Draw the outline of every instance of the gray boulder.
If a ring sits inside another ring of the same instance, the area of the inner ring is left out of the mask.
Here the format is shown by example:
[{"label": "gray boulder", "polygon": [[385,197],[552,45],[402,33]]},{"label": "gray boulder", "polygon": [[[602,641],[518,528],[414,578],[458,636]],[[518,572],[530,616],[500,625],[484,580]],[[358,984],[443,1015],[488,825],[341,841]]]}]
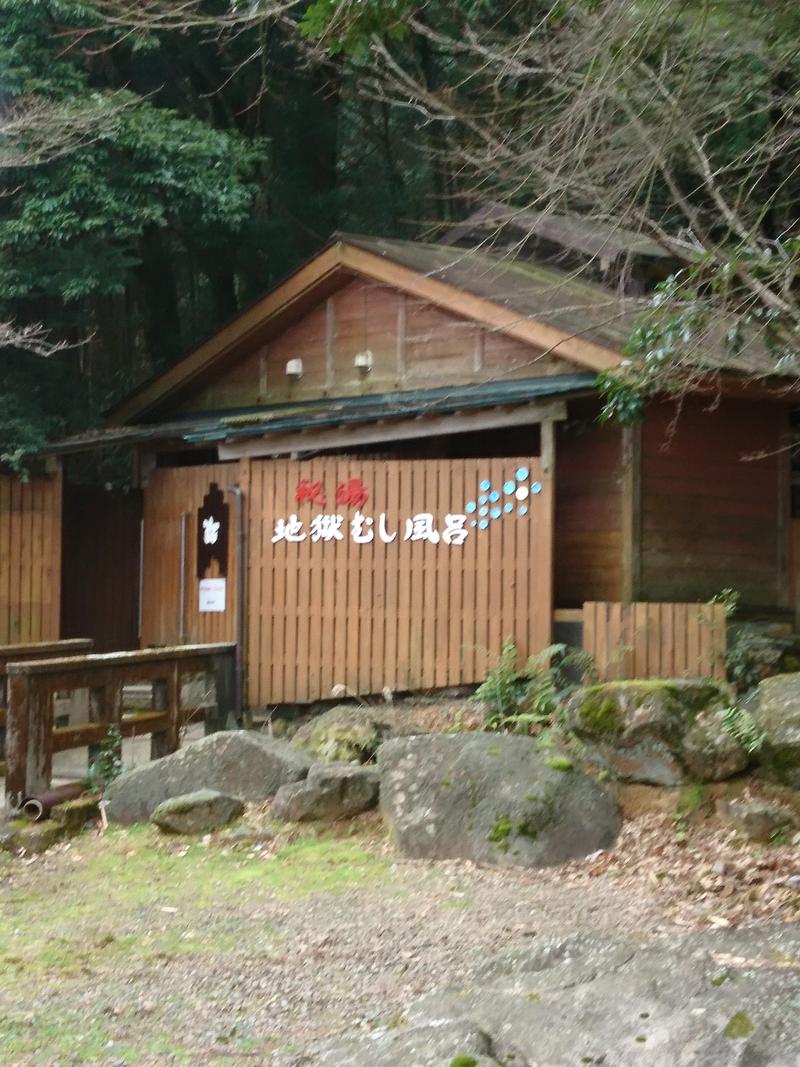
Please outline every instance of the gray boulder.
[{"label": "gray boulder", "polygon": [[760,800],[742,798],[731,800],[721,806],[721,814],[735,827],[738,832],[749,840],[760,843],[767,843],[773,840],[777,834],[795,825],[793,814],[776,804]]},{"label": "gray boulder", "polygon": [[456,735],[424,735],[384,742],[378,753],[382,813],[390,825],[400,851],[407,856],[437,859],[462,858],[489,865],[540,867],[562,863],[611,846],[621,826],[616,805],[602,785],[578,771],[554,769],[537,751],[534,739],[527,737],[473,733]]},{"label": "gray boulder", "polygon": [[756,725],[766,736],[758,756],[760,764],[767,777],[796,789],[800,789],[800,672],[769,677],[760,683],[748,706]]},{"label": "gray boulder", "polygon": [[292,738],[293,743],[312,754],[316,759],[331,762],[364,762],[373,756],[381,740],[381,731],[378,723],[368,709],[350,705],[338,705],[300,727]]},{"label": "gray boulder", "polygon": [[[411,1062],[446,1067],[463,1054],[459,1044],[464,1033],[479,1035],[488,1043],[471,1054],[516,1067],[572,1067],[583,1064],[628,1067],[795,1067],[800,1061],[800,1026],[796,1025],[800,978],[791,963],[800,957],[800,924],[795,923],[669,938],[648,944],[583,935],[545,941],[534,947],[517,949],[487,963],[469,984],[425,996],[402,1013],[406,1028],[381,1030],[325,1049],[317,1062],[325,1067],[369,1064],[378,1067],[407,1067]],[[444,1035],[440,1059],[426,1059],[417,1051],[425,1046],[414,1037],[428,1027]],[[378,1052],[370,1061],[368,1049]]]},{"label": "gray boulder", "polygon": [[201,789],[194,792],[171,798],[158,804],[151,817],[151,821],[164,832],[179,834],[198,834],[208,832],[226,825],[244,813],[244,804],[238,797],[231,797],[211,789]]},{"label": "gray boulder", "polygon": [[275,796],[272,806],[272,817],[287,821],[336,820],[350,817],[377,806],[379,791],[379,776],[376,768],[344,763],[322,764],[312,766],[305,781],[283,785]]},{"label": "gray boulder", "polygon": [[721,711],[730,701],[730,696],[713,682],[686,680],[636,680],[604,683],[578,690],[570,699],[565,710],[566,726],[588,745],[590,758],[622,780],[665,786],[677,786],[689,781],[718,781],[744,770],[749,760],[747,753],[722,727]]},{"label": "gray boulder", "polygon": [[437,1020],[401,1029],[384,1029],[350,1041],[334,1042],[322,1049],[314,1061],[320,1067],[418,1067],[493,1067],[502,1067],[491,1055],[491,1040],[471,1022],[456,1019],[442,1023]]},{"label": "gray boulder", "polygon": [[106,790],[107,814],[110,821],[125,824],[148,820],[162,801],[201,789],[210,789],[246,801],[260,802],[273,796],[282,784],[305,778],[312,761],[308,756],[290,744],[247,731],[218,732],[186,746],[177,752],[120,775]]}]

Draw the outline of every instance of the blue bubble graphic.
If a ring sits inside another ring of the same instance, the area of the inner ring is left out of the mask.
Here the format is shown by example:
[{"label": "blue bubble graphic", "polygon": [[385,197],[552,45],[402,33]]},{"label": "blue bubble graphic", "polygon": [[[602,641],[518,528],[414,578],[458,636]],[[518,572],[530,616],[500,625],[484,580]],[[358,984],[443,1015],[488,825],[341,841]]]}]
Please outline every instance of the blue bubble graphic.
[{"label": "blue bubble graphic", "polygon": [[513,493],[515,489],[515,481],[509,480],[504,483],[503,488],[504,493],[509,494]]},{"label": "blue bubble graphic", "polygon": [[524,467],[519,467],[516,472],[516,477],[518,481],[524,481],[529,476],[529,472],[528,468]]},{"label": "blue bubble graphic", "polygon": [[479,515],[484,516],[488,515],[488,507],[484,506],[479,509]]},{"label": "blue bubble graphic", "polygon": [[528,509],[527,505],[519,505],[518,511],[519,515],[523,516],[528,513]]},{"label": "blue bubble graphic", "polygon": [[500,493],[497,491],[492,491],[489,495],[489,501],[493,503],[498,501],[500,498]]},{"label": "blue bubble graphic", "polygon": [[473,501],[469,501],[465,506],[465,511],[470,514],[474,513],[476,509],[476,503]]},{"label": "blue bubble graphic", "polygon": [[484,518],[480,520],[479,525],[481,529],[486,529],[488,526],[488,520]]},{"label": "blue bubble graphic", "polygon": [[491,482],[485,479],[480,482],[479,487],[482,491],[488,491],[491,487]]},{"label": "blue bubble graphic", "polygon": [[473,519],[472,519],[470,524],[472,528],[477,526],[477,520]]},{"label": "blue bubble graphic", "polygon": [[501,516],[501,508],[497,507],[493,507],[490,512],[491,518],[496,519]]},{"label": "blue bubble graphic", "polygon": [[540,482],[534,482],[531,486],[531,491],[535,494],[539,494],[542,490],[542,486]]},{"label": "blue bubble graphic", "polygon": [[482,495],[480,496],[479,496],[478,500],[480,504],[486,504],[488,499],[486,495]]},{"label": "blue bubble graphic", "polygon": [[504,506],[504,512],[509,513],[513,512],[513,505],[511,502],[507,502]]}]

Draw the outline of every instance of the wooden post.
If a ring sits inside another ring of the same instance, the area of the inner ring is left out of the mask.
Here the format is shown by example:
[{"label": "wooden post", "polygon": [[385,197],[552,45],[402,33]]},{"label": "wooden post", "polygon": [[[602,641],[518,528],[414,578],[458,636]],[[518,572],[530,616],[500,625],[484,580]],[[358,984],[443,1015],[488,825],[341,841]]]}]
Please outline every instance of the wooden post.
[{"label": "wooden post", "polygon": [[48,787],[50,783],[52,764],[52,736],[53,720],[52,695],[33,686],[27,675],[12,673],[10,680],[10,696],[8,710],[8,772],[6,778],[6,807],[15,810],[24,797]]},{"label": "wooden post", "polygon": [[153,710],[165,711],[167,718],[167,726],[165,730],[152,733],[151,738],[151,759],[157,759],[176,751],[180,745],[180,672],[177,664],[165,665],[166,676],[153,682]]},{"label": "wooden post", "polygon": [[541,473],[543,490],[541,495],[542,513],[542,521],[539,550],[537,554],[537,565],[544,569],[542,587],[544,594],[544,603],[541,608],[546,614],[546,621],[542,628],[542,634],[546,636],[545,646],[552,643],[553,621],[555,517],[555,419],[544,419],[540,425],[540,447]]},{"label": "wooden post", "polygon": [[641,595],[642,485],[642,427],[640,423],[622,428],[622,473],[621,514],[622,532],[622,583],[621,596],[623,603],[635,602]]},{"label": "wooden post", "polygon": [[205,735],[225,729],[229,715],[234,709],[235,670],[233,657],[229,655],[219,655],[212,658],[212,668],[215,685],[215,704],[213,708],[206,709],[205,720]]}]

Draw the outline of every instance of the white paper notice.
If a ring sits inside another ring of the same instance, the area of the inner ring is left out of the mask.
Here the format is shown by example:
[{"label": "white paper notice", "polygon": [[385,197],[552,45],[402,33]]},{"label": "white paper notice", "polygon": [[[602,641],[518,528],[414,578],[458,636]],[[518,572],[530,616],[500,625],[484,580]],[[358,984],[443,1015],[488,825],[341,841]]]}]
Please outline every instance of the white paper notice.
[{"label": "white paper notice", "polygon": [[221,578],[201,579],[199,583],[199,612],[224,612],[226,607],[226,579]]}]

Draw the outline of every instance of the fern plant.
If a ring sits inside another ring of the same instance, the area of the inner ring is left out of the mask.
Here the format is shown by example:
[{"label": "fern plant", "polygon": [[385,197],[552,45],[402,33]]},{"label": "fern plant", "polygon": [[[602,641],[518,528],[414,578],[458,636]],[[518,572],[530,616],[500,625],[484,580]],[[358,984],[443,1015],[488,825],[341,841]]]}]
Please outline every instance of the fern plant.
[{"label": "fern plant", "polygon": [[496,666],[476,691],[474,699],[488,705],[484,725],[489,729],[509,729],[515,732],[530,733],[536,728],[552,723],[562,705],[577,686],[597,679],[592,656],[580,649],[572,648],[564,644],[552,644],[530,658],[522,669],[517,669],[518,653],[516,644],[508,639],[503,646]]},{"label": "fern plant", "polygon": [[750,712],[738,706],[731,706],[721,710],[720,715],[722,729],[736,740],[739,744],[749,755],[753,755],[760,751],[766,741],[766,734],[758,725]]}]

